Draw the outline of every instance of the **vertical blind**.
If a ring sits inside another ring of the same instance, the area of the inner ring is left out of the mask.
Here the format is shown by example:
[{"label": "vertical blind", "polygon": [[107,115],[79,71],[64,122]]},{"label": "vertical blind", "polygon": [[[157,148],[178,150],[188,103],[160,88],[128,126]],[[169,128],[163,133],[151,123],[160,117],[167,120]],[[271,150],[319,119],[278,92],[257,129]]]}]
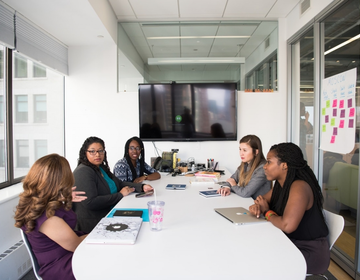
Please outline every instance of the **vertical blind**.
[{"label": "vertical blind", "polygon": [[28,20],[23,16],[1,2],[0,3],[0,41],[10,48],[16,50],[20,53],[46,66],[63,74],[68,75],[68,51],[67,47],[52,37]]}]

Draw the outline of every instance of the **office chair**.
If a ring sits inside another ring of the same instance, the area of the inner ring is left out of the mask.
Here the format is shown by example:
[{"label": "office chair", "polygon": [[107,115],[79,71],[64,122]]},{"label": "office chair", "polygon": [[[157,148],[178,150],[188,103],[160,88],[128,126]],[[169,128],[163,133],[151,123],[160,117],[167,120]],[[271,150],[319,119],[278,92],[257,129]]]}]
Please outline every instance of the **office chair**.
[{"label": "office chair", "polygon": [[29,242],[27,236],[23,231],[24,230],[20,229],[21,235],[22,238],[30,256],[35,277],[39,280],[42,280],[42,278],[38,273],[39,269],[39,265],[35,255],[34,254],[32,250],[31,244]]},{"label": "office chair", "polygon": [[[324,212],[325,220],[327,224],[329,231],[328,238],[327,236],[329,243],[329,250],[331,250],[334,244],[342,232],[344,227],[344,218],[341,216],[331,212],[324,209]],[[328,279],[325,275],[321,274],[318,274],[318,276],[322,277],[327,280]],[[312,276],[312,274],[308,274],[305,276]]]}]

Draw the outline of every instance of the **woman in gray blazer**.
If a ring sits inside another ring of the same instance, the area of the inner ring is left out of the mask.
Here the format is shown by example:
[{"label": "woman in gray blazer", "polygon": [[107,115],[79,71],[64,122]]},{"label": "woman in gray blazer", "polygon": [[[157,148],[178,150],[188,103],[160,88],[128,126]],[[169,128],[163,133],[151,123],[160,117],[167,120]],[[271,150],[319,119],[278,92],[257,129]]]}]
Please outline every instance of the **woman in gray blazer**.
[{"label": "woman in gray blazer", "polygon": [[106,216],[115,205],[125,196],[133,192],[149,191],[153,189],[150,185],[138,183],[124,182],[115,177],[111,172],[108,164],[107,159],[104,141],[97,137],[90,137],[85,140],[79,152],[78,166],[74,171],[75,185],[78,191],[84,191],[88,199],[72,205],[73,209],[77,216],[77,224],[76,229],[81,231],[90,232],[102,218]]}]

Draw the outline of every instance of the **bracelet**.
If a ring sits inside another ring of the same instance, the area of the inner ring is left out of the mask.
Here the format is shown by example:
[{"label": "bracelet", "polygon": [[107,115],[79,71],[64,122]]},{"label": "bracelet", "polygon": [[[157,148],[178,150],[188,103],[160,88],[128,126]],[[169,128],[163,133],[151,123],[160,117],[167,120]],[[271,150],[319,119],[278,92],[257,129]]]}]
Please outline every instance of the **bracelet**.
[{"label": "bracelet", "polygon": [[274,216],[278,216],[274,211],[270,210],[269,210],[265,213],[265,217],[267,221],[270,221],[270,217],[274,215]]}]

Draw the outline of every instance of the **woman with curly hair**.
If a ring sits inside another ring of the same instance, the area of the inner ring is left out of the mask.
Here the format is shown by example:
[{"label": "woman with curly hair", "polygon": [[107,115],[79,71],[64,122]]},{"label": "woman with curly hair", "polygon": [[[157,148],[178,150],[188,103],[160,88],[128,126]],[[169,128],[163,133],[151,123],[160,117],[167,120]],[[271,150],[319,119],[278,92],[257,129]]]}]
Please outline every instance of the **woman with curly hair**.
[{"label": "woman with curly hair", "polygon": [[146,163],[144,159],[145,157],[145,152],[143,143],[141,139],[135,136],[127,140],[124,151],[124,157],[115,164],[113,171],[116,177],[121,180],[131,182],[140,183],[146,180],[155,180],[160,179],[161,176],[160,173]]},{"label": "woman with curly hair", "polygon": [[111,172],[108,164],[104,141],[97,137],[89,137],[84,142],[79,153],[78,166],[73,172],[75,179],[75,184],[79,190],[86,192],[88,199],[80,203],[73,205],[73,209],[77,215],[78,219],[76,229],[89,232],[94,228],[101,219],[106,216],[113,207],[124,197],[135,191],[140,192],[154,190],[151,186],[147,184],[134,183],[128,182],[123,182],[114,176]]},{"label": "woman with curly hair", "polygon": [[226,196],[233,192],[242,197],[251,197],[255,199],[258,196],[267,193],[271,188],[271,182],[266,179],[263,168],[266,161],[263,154],[261,140],[255,135],[245,135],[239,142],[239,151],[241,159],[241,163],[235,172],[218,191],[222,196]]},{"label": "woman with curly hair", "polygon": [[263,196],[257,197],[254,205],[250,206],[249,211],[258,217],[263,213],[268,221],[283,231],[302,253],[307,264],[307,273],[316,274],[324,273],[328,268],[330,261],[330,255],[329,244],[327,238],[329,232],[325,220],[323,212],[323,198],[320,186],[313,172],[304,159],[301,149],[296,145],[292,143],[281,143],[271,147],[267,155],[267,163],[263,166],[268,180],[276,180],[275,184],[273,189]]},{"label": "woman with curly hair", "polygon": [[84,196],[78,196],[85,192],[72,192],[74,184],[74,178],[69,165],[66,159],[56,154],[50,154],[37,160],[31,168],[23,181],[23,187],[24,191],[20,194],[19,202],[16,209],[15,220],[15,226],[20,228],[25,232],[40,266],[39,275],[44,279],[75,279],[72,270],[71,264],[73,253],[77,247],[86,236],[83,232],[78,232],[73,230],[76,224],[76,215],[72,210],[72,201],[79,202],[87,198]]}]

